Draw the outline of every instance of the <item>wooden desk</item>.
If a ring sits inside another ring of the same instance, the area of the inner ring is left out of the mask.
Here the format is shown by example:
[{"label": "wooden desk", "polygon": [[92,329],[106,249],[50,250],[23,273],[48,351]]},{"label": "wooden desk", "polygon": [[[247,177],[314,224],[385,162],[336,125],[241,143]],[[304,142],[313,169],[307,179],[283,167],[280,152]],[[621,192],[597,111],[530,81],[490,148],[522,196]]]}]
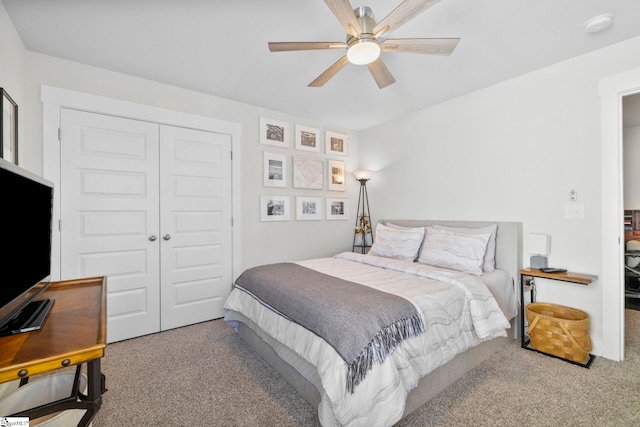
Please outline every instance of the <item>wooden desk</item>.
[{"label": "wooden desk", "polygon": [[89,424],[101,406],[102,400],[101,395],[105,392],[104,378],[100,370],[100,362],[106,347],[106,277],[96,277],[83,279],[55,282],[39,297],[43,299],[54,299],[55,303],[42,329],[38,331],[29,332],[0,338],[0,383],[20,379],[22,385],[31,376],[70,366],[77,365],[76,375],[80,376],[80,368],[83,363],[87,363],[87,394],[83,395],[78,391],[67,399],[16,414],[0,414],[1,415],[27,416],[33,419],[67,409],[86,409],[86,413],[78,425],[85,426]]},{"label": "wooden desk", "polygon": [[[524,299],[526,292],[531,292],[531,302],[535,302],[535,286],[533,282],[534,277],[541,278],[584,285],[588,285],[598,279],[598,276],[574,272],[552,273],[545,273],[537,269],[531,268],[525,268],[520,270],[520,305],[521,347],[530,350],[534,351],[554,357],[558,357],[534,349],[530,346],[530,342],[525,333],[525,313],[524,315],[525,306]],[[565,359],[560,358],[574,364],[587,368],[588,369],[596,356],[590,355],[588,361],[584,364]]]}]

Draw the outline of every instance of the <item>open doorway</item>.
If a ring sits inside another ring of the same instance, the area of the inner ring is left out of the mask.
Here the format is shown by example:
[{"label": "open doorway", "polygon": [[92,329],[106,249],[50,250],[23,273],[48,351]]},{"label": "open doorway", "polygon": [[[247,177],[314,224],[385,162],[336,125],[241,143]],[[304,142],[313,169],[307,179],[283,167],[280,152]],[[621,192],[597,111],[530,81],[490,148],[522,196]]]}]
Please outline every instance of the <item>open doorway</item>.
[{"label": "open doorway", "polygon": [[602,288],[602,317],[603,337],[602,356],[615,361],[624,360],[625,350],[625,307],[624,274],[625,246],[624,242],[623,171],[622,150],[623,124],[623,98],[640,93],[640,68],[603,78],[599,83],[599,92],[601,100],[601,165],[602,241],[601,245],[602,263],[602,283],[610,285]]},{"label": "open doorway", "polygon": [[628,309],[640,310],[640,93],[622,97],[622,123],[623,191],[625,257],[624,264],[625,313]]}]

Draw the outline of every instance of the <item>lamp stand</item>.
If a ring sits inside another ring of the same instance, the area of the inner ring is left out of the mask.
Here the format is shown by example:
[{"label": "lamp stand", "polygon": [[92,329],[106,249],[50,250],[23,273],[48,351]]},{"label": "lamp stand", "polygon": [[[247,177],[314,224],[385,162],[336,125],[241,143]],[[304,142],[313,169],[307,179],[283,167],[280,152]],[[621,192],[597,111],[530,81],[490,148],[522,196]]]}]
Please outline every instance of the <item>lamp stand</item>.
[{"label": "lamp stand", "polygon": [[[358,251],[364,254],[366,253],[373,243],[373,236],[372,231],[368,196],[366,186],[367,179],[357,179],[361,183],[360,187],[357,210],[356,226],[355,227],[352,252]],[[358,241],[359,235],[362,238]]]}]

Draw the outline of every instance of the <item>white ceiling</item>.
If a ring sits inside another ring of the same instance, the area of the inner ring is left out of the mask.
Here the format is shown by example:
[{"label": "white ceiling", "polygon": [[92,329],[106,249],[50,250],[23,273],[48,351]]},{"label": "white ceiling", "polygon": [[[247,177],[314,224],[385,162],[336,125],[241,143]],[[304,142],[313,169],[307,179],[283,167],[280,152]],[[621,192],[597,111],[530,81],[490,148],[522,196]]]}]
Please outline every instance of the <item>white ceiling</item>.
[{"label": "white ceiling", "polygon": [[[348,65],[322,88],[308,88],[308,84],[344,54],[340,50],[269,53],[268,41],[345,41],[344,31],[323,0],[4,0],[3,4],[28,50],[38,52],[332,124],[347,129],[360,130],[428,106],[636,36],[640,36],[640,0],[444,0],[395,31],[388,37],[460,37],[461,41],[450,57],[383,52],[382,58],[398,82],[380,90],[365,66]],[[613,26],[597,34],[585,34],[584,24],[589,18],[604,13],[614,14]],[[400,0],[366,0],[365,4],[352,2],[352,7],[370,5],[378,22],[399,4]]]}]

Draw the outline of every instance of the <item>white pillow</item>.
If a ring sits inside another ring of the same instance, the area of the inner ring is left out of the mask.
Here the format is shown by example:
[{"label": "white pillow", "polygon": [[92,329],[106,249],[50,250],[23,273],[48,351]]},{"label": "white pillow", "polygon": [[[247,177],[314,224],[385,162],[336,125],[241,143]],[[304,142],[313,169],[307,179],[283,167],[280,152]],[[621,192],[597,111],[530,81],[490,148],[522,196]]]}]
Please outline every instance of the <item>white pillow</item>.
[{"label": "white pillow", "polygon": [[487,245],[490,237],[490,233],[482,234],[477,234],[459,233],[446,230],[440,230],[433,227],[427,227],[425,236],[418,261],[419,263],[456,270],[475,275],[482,275],[482,270],[483,260]]},{"label": "white pillow", "polygon": [[446,230],[459,233],[476,234],[482,234],[491,233],[487,246],[486,252],[484,255],[483,265],[482,269],[486,272],[491,272],[495,270],[496,239],[497,227],[497,223],[489,226],[474,228],[460,227],[446,226],[437,224],[433,226],[436,229]]},{"label": "white pillow", "polygon": [[403,227],[399,228],[386,226],[378,222],[376,227],[375,240],[368,254],[382,257],[412,261],[416,259],[425,234],[424,227],[411,228]]}]

